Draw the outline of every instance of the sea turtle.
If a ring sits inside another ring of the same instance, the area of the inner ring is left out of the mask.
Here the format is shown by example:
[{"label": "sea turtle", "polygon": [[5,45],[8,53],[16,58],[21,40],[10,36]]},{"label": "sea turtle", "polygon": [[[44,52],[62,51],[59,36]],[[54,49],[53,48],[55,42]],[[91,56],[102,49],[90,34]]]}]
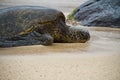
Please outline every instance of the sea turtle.
[{"label": "sea turtle", "polygon": [[54,42],[66,43],[77,42],[86,42],[88,39],[89,41],[90,36],[88,31],[84,31],[84,30],[71,27],[66,25],[65,21],[65,17],[63,13],[62,12],[57,10],[44,7],[36,6],[15,6],[17,7],[12,7],[1,9],[0,10],[0,47],[10,47],[17,46],[32,45],[36,45],[40,44],[45,45],[50,45]]}]

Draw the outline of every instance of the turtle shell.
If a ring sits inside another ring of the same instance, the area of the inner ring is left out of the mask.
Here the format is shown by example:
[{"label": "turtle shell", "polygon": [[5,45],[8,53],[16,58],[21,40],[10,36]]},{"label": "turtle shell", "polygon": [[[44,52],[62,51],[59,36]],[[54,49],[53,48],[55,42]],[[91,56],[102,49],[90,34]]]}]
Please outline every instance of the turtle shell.
[{"label": "turtle shell", "polygon": [[57,10],[44,7],[36,6],[16,6],[18,7],[13,7],[2,9],[0,9],[0,47],[10,47],[15,46],[32,45],[40,45],[38,44],[46,45],[50,45],[54,42],[58,42],[62,43],[67,42],[86,42],[89,38],[89,33],[84,31],[81,29],[70,28],[70,26],[67,26],[65,22],[65,18],[64,14],[60,11]]},{"label": "turtle shell", "polygon": [[61,17],[62,20],[65,24],[65,18],[62,12],[52,9],[46,8],[47,7],[33,6],[20,6],[16,7],[12,7],[3,9],[0,9],[0,37],[13,37],[19,35],[26,34],[30,32],[34,31],[38,24],[41,25],[39,24],[43,25],[47,23],[51,23],[54,22]]}]

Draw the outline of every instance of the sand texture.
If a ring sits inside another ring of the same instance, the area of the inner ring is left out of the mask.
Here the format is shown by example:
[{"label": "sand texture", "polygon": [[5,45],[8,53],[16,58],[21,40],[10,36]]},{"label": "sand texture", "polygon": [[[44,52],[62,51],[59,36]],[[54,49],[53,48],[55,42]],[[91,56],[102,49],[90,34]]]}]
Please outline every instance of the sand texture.
[{"label": "sand texture", "polygon": [[50,54],[52,55],[37,55],[15,56],[0,56],[0,80],[120,80],[120,55],[115,54],[103,55],[97,55],[83,54],[85,55],[77,54],[70,54],[72,55],[66,54],[62,55],[60,54],[54,55]]}]

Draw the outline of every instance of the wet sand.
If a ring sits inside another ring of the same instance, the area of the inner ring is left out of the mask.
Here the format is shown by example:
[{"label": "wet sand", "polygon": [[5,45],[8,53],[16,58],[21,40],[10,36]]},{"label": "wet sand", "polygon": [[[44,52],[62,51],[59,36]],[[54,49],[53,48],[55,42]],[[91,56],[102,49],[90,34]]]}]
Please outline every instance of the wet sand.
[{"label": "wet sand", "polygon": [[120,56],[116,54],[102,55],[80,54],[59,54],[54,55],[50,54],[48,55],[29,55],[21,56],[23,55],[16,56],[18,55],[6,56],[0,56],[0,80],[120,80],[120,60]]},{"label": "wet sand", "polygon": [[[44,46],[40,45],[28,46],[17,47],[7,48],[0,48],[0,80],[120,80],[120,48],[119,50],[120,44],[120,29],[115,28],[108,28],[96,27],[98,28],[92,27],[90,28],[86,27],[90,32],[91,38],[88,42],[84,43],[55,43],[51,46]],[[32,0],[28,1],[18,0],[17,1],[11,0],[1,0],[0,3],[1,8],[9,6],[22,5],[26,5],[24,4],[31,5],[42,5],[58,9],[62,11],[66,14],[68,14],[72,9],[80,4],[80,1],[83,2],[82,0],[63,0],[59,1],[53,0],[53,3],[48,0],[41,0],[41,2],[37,0]]]}]

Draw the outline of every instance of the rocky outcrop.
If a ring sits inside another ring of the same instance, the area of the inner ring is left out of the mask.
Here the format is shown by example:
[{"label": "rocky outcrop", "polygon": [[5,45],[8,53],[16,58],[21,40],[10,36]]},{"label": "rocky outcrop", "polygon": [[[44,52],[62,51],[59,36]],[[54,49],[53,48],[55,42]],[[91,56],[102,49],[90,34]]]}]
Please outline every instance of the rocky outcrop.
[{"label": "rocky outcrop", "polygon": [[76,19],[74,20],[80,21],[81,24],[87,26],[95,26],[108,27],[112,27],[116,28],[119,27],[120,29],[120,0],[90,0],[80,6],[78,8],[74,10],[72,14],[69,15],[69,18]]}]

